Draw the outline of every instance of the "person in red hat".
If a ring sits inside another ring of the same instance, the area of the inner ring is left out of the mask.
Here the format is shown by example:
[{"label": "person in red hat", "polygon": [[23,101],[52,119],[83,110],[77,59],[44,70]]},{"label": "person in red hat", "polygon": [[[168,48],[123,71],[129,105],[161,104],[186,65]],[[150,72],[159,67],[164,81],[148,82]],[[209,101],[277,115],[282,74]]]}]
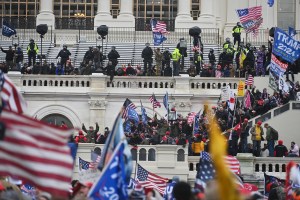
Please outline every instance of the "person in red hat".
[{"label": "person in red hat", "polygon": [[162,144],[176,144],[174,139],[170,136],[170,131],[166,131],[165,136],[162,137],[161,145]]},{"label": "person in red hat", "polygon": [[250,131],[251,135],[251,139],[253,143],[253,155],[259,157],[261,149],[261,141],[265,140],[263,138],[264,133],[263,129],[261,125],[262,125],[262,121],[259,120],[251,129]]},{"label": "person in red hat", "polygon": [[86,143],[87,141],[86,135],[85,137],[82,130],[81,129],[78,133],[78,136],[75,137],[75,141],[77,144],[80,143]]},{"label": "person in red hat", "polygon": [[280,140],[278,141],[278,145],[275,146],[274,151],[274,156],[277,157],[282,157],[287,156],[288,152],[288,150],[286,146],[282,144],[284,143],[282,142],[284,141]]}]

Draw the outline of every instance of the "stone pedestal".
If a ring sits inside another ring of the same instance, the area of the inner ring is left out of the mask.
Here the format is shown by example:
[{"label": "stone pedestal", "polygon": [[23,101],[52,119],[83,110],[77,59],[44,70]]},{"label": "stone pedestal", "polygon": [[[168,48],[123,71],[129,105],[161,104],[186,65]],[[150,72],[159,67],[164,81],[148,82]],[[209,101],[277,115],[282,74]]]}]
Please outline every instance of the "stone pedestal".
[{"label": "stone pedestal", "polygon": [[49,30],[52,25],[52,30],[56,29],[55,28],[55,17],[53,13],[53,1],[51,0],[40,0],[40,11],[36,18],[36,25],[43,24],[47,24]]}]

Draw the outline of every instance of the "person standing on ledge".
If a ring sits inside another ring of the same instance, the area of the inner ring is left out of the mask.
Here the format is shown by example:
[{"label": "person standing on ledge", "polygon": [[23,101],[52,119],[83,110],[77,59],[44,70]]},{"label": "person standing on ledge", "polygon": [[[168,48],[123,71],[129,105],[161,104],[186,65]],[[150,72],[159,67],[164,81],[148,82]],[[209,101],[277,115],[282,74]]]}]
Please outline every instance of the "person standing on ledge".
[{"label": "person standing on ledge", "polygon": [[87,139],[87,143],[95,143],[95,138],[97,138],[97,134],[99,130],[99,126],[97,122],[96,124],[96,128],[95,131],[93,126],[88,127],[90,128],[89,129],[88,131],[83,123],[82,125],[82,129],[86,134]]},{"label": "person standing on ledge", "polygon": [[234,28],[233,26],[232,32],[232,35],[234,39],[234,47],[237,41],[238,44],[238,48],[240,46],[241,40],[241,32],[243,29],[243,28],[240,23],[241,22],[237,22],[237,24]]}]

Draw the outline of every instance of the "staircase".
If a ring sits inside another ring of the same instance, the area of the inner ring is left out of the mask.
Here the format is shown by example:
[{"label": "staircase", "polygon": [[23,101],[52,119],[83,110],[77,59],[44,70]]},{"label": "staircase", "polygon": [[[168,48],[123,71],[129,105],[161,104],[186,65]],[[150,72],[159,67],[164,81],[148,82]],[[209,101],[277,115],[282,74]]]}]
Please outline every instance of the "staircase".
[{"label": "staircase", "polygon": [[[112,46],[115,46],[120,55],[119,64],[119,65],[131,63],[133,65],[143,64],[143,60],[141,57],[141,53],[142,51],[145,47],[145,43],[141,42],[125,43],[112,42],[108,43],[104,43],[104,55],[108,54]],[[96,42],[81,42],[77,44],[78,46],[78,50],[76,56],[74,53],[75,67],[79,67],[80,63],[83,59],[85,53],[91,45],[92,46],[96,46]],[[210,48],[214,49],[215,54],[216,58],[218,58],[220,53],[221,53],[222,49],[219,45],[207,44],[209,45],[204,45],[204,62],[208,64],[208,56]],[[192,47],[192,43],[188,43],[188,47],[187,51],[188,57],[185,58],[185,71],[187,70],[190,64],[190,57],[193,57]],[[151,45],[152,50],[153,49],[159,47],[163,53],[165,48],[169,48],[170,52],[173,52],[177,44],[170,43],[166,43],[166,44],[159,46],[155,46]],[[105,63],[106,65],[107,61],[106,59]],[[98,43],[97,46],[99,45]],[[154,63],[155,65],[155,60]]]},{"label": "staircase", "polygon": [[279,132],[279,139],[284,141],[284,143],[287,147],[290,143],[290,142],[295,141],[299,146],[300,144],[299,124],[300,106],[300,101],[290,101],[290,102],[284,105],[275,108],[260,116],[258,116],[249,120],[249,124],[252,126],[261,119],[262,122],[266,122],[274,128]]}]

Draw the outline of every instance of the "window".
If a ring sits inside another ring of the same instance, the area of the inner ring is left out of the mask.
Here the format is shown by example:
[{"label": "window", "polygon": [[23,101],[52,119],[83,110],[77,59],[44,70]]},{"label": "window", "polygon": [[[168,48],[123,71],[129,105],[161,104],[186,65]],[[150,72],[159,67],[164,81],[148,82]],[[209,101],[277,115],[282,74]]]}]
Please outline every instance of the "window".
[{"label": "window", "polygon": [[284,29],[284,30],[288,30],[288,27],[295,27],[296,11],[296,0],[288,0],[290,1],[282,0],[278,0],[278,5],[277,20],[278,24],[277,22],[278,27]]},{"label": "window", "polygon": [[61,126],[63,121],[67,126],[69,128],[73,128],[73,125],[70,120],[66,117],[60,114],[51,114],[46,116],[40,121],[44,121],[44,122],[58,126]]}]

